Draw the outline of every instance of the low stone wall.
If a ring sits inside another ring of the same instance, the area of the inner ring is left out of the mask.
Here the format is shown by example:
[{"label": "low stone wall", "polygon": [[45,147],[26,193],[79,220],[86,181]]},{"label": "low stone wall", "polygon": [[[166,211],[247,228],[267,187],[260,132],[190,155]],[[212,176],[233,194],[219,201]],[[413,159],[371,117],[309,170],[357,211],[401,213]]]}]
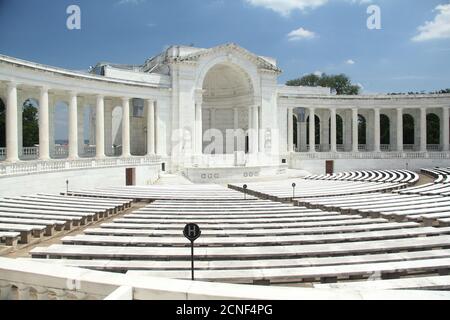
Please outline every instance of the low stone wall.
[{"label": "low stone wall", "polygon": [[41,193],[57,193],[66,191],[66,181],[69,180],[69,189],[90,189],[100,187],[126,186],[126,168],[136,168],[136,185],[148,185],[153,183],[159,179],[161,165],[158,163],[139,166],[132,166],[134,165],[119,167],[94,168],[53,172],[38,172],[25,175],[13,176],[0,176],[0,196],[18,196],[26,194]]},{"label": "low stone wall", "polygon": [[[341,172],[353,170],[367,170],[400,169],[405,169],[415,171],[419,171],[423,168],[444,167],[450,166],[450,159],[444,159],[425,158],[421,159],[402,158],[394,159],[335,159],[332,158],[328,160],[334,161],[334,172]],[[326,174],[326,159],[314,160],[295,159],[290,163],[290,168],[305,170],[313,174]]]},{"label": "low stone wall", "polygon": [[260,166],[238,167],[195,168],[187,168],[183,171],[183,175],[191,181],[195,183],[225,183],[241,181],[249,181],[266,177],[275,177],[283,175],[287,173],[288,165],[274,165],[272,166]]}]

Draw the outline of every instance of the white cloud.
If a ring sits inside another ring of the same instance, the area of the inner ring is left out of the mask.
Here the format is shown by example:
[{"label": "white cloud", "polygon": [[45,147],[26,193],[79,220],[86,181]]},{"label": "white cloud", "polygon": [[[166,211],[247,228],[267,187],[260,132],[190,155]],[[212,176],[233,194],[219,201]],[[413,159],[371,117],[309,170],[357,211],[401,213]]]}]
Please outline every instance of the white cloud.
[{"label": "white cloud", "polygon": [[322,76],[324,73],[321,71],[315,71],[313,74],[319,77],[323,77]]},{"label": "white cloud", "polygon": [[329,1],[327,0],[244,0],[254,6],[258,6],[266,8],[274,11],[284,16],[288,16],[292,11],[297,10],[304,11],[308,9],[314,9],[323,5]]},{"label": "white cloud", "polygon": [[354,65],[356,62],[354,60],[350,59],[346,61],[346,64],[350,65]]},{"label": "white cloud", "polygon": [[312,39],[316,37],[316,34],[313,32],[305,29],[301,27],[301,28],[291,31],[287,36],[289,41],[296,41]]},{"label": "white cloud", "polygon": [[434,11],[438,11],[434,21],[428,21],[423,25],[418,27],[418,34],[412,38],[412,41],[420,42],[438,39],[446,39],[450,38],[450,4],[436,6]]},{"label": "white cloud", "polygon": [[[284,16],[288,16],[293,11],[297,10],[301,11],[305,11],[309,9],[315,9],[324,5],[330,1],[328,0],[244,0],[248,3],[254,6],[264,7],[264,8],[272,10]],[[341,1],[353,4],[367,4],[372,3],[372,0],[339,0]]]}]

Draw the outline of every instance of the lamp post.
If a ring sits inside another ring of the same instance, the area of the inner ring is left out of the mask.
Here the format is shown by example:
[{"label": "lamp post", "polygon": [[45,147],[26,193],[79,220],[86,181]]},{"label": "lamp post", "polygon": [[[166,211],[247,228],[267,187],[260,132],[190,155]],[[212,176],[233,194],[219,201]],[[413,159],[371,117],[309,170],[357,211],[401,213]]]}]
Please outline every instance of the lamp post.
[{"label": "lamp post", "polygon": [[247,191],[248,187],[245,183],[243,186],[244,192],[244,200],[246,200]]},{"label": "lamp post", "polygon": [[69,187],[69,180],[66,180],[66,195],[68,195]]},{"label": "lamp post", "polygon": [[295,193],[296,183],[292,183],[293,193],[293,200],[295,197]]}]

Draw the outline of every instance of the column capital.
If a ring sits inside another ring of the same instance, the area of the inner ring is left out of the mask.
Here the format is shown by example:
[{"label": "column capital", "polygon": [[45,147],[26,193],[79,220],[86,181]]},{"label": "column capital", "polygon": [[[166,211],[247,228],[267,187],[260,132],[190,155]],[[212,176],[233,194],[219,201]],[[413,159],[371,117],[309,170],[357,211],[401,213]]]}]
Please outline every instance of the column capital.
[{"label": "column capital", "polygon": [[71,98],[76,97],[77,97],[79,93],[76,91],[69,91],[69,94]]},{"label": "column capital", "polygon": [[104,100],[105,96],[101,94],[98,94],[95,96],[97,100]]},{"label": "column capital", "polygon": [[47,93],[48,95],[50,88],[48,86],[40,86],[39,89],[40,93]]},{"label": "column capital", "polygon": [[6,85],[8,89],[13,88],[17,88],[18,84],[15,80],[9,80],[11,81],[7,81],[6,84]]},{"label": "column capital", "polygon": [[121,99],[123,103],[128,102],[130,102],[131,98],[127,97],[121,97]]}]

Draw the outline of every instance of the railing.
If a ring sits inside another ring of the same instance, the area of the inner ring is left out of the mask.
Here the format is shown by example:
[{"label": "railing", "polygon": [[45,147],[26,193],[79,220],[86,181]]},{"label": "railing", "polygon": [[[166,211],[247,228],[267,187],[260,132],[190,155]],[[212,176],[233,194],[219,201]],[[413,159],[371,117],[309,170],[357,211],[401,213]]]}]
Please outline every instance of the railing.
[{"label": "railing", "polygon": [[408,152],[403,152],[340,152],[332,153],[328,152],[320,153],[291,153],[291,160],[321,160],[344,159],[450,159],[450,152]]},{"label": "railing", "polygon": [[68,156],[68,146],[66,146],[56,145],[55,147],[54,145],[53,156],[56,159],[60,159],[67,158]]},{"label": "railing", "polygon": [[[39,159],[39,147],[24,147],[20,156],[20,159],[26,161],[31,160],[35,160]],[[68,146],[55,146],[54,150],[51,155],[52,158],[57,159],[63,159],[68,157]],[[91,157],[95,157],[96,153],[96,146],[84,146],[81,154],[80,152],[80,157],[86,158]],[[122,146],[117,147],[113,148],[113,156],[121,156],[122,152]],[[0,148],[0,161],[6,160],[6,148]]]},{"label": "railing", "polygon": [[123,147],[121,146],[114,146],[113,148],[113,152],[114,156],[118,156],[122,155],[122,153]]},{"label": "railing", "polygon": [[94,146],[85,146],[84,149],[84,155],[82,156],[88,157],[92,157],[96,155],[96,147]]},{"label": "railing", "polygon": [[391,145],[389,144],[382,144],[380,147],[381,151],[386,152],[390,152],[391,150]]},{"label": "railing", "polygon": [[48,264],[48,263],[30,261],[19,259],[10,259],[0,258],[0,300],[48,300],[52,295],[58,300],[76,299],[93,300],[224,300],[317,300],[333,299],[350,300],[398,299],[425,300],[450,299],[450,293],[441,291],[386,290],[382,291],[374,289],[365,290],[351,289],[346,290],[285,287],[257,286],[199,282],[142,276],[138,275],[103,272]]},{"label": "railing", "polygon": [[434,152],[440,152],[442,149],[441,145],[430,144],[428,145],[427,146],[427,151]]},{"label": "railing", "polygon": [[359,144],[358,146],[358,150],[361,152],[366,152],[367,150],[367,145],[365,144]]},{"label": "railing", "polygon": [[35,161],[27,161],[12,163],[0,163],[0,177],[4,176],[19,175],[34,173],[50,172],[81,169],[123,166],[136,166],[157,164],[161,164],[161,158],[158,156],[147,156],[143,157],[117,158],[94,159],[90,158],[86,159],[70,160],[65,159],[61,160]]}]

